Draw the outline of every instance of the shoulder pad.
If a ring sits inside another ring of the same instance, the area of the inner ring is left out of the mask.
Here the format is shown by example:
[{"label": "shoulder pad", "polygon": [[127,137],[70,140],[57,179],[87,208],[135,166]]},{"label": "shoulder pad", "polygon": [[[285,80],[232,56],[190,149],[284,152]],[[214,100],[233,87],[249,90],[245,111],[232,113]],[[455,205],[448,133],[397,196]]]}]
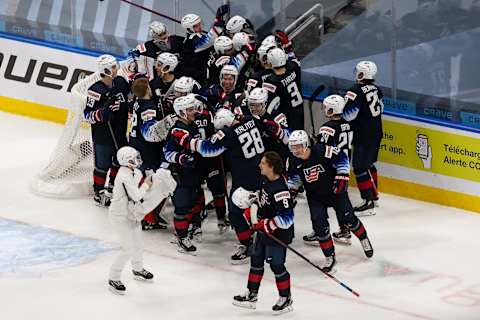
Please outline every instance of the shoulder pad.
[{"label": "shoulder pad", "polygon": [[217,131],[213,136],[212,134],[211,141],[213,143],[214,143],[218,140],[219,141],[223,139],[225,137],[225,133],[221,130]]},{"label": "shoulder pad", "polygon": [[321,126],[319,133],[321,134],[325,134],[330,136],[334,136],[335,132],[335,129],[332,128],[327,126],[323,126],[322,128]]},{"label": "shoulder pad", "polygon": [[290,192],[288,191],[282,191],[274,194],[274,198],[276,202],[282,201],[284,199],[290,199],[291,197]]},{"label": "shoulder pad", "polygon": [[250,78],[247,83],[248,86],[252,87],[256,87],[256,86],[258,82],[257,80]]},{"label": "shoulder pad", "polygon": [[274,85],[270,83],[263,83],[262,86],[264,88],[268,91],[273,93],[275,92],[277,87]]},{"label": "shoulder pad", "polygon": [[218,67],[224,66],[224,65],[229,63],[230,61],[230,57],[228,56],[222,56],[220,57],[215,61],[215,65]]},{"label": "shoulder pad", "polygon": [[142,112],[141,113],[141,118],[143,122],[145,122],[154,119],[156,116],[156,111],[151,109],[149,109]]},{"label": "shoulder pad", "polygon": [[101,97],[101,94],[97,92],[92,90],[88,90],[87,95],[89,97],[95,100],[95,101],[99,101]]},{"label": "shoulder pad", "polygon": [[357,94],[352,91],[347,91],[346,96],[345,94],[345,98],[346,100],[350,100],[354,101],[356,99],[357,95]]},{"label": "shoulder pad", "polygon": [[146,43],[140,43],[142,44],[138,44],[136,48],[140,53],[143,53],[147,51],[145,44]]}]

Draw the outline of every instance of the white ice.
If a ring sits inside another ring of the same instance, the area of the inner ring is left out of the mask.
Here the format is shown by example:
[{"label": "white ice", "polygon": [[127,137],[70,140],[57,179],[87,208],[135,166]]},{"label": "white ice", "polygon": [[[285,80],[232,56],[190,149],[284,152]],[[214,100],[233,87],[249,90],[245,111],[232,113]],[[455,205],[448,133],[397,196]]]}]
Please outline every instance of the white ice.
[{"label": "white ice", "polygon": [[[290,319],[480,319],[480,306],[479,245],[480,215],[452,208],[382,194],[377,216],[362,218],[376,251],[372,259],[366,259],[356,238],[352,247],[336,246],[338,265],[335,277],[360,293],[361,297],[357,298],[291,253],[287,257],[287,267],[291,274],[294,312],[280,316]],[[124,272],[123,279],[128,291],[125,296],[113,295],[107,288],[107,275],[109,266],[115,254],[115,249],[92,257],[72,266],[42,265],[5,270],[1,266],[12,262],[0,260],[0,319],[143,319],[270,319],[272,306],[278,297],[272,274],[267,266],[256,310],[250,311],[231,306],[232,296],[245,291],[249,265],[232,266],[227,259],[236,247],[232,231],[225,238],[217,235],[214,214],[211,214],[205,229],[205,241],[199,245],[198,257],[179,254],[170,242],[171,231],[145,232],[145,266],[155,274],[155,283],[141,283],[133,280],[128,267]],[[116,244],[108,222],[106,210],[94,206],[90,199],[70,200],[57,200],[38,197],[29,192],[28,185],[31,178],[47,161],[63,128],[56,124],[0,113],[1,154],[0,173],[2,180],[0,187],[0,221],[17,221],[33,229],[48,228],[89,240],[96,239],[103,246],[115,248]],[[323,256],[319,248],[307,247],[301,241],[302,235],[311,231],[308,210],[303,200],[296,208],[294,247],[316,263],[322,263]],[[18,252],[15,261],[32,258],[20,256],[29,253],[21,248],[25,239],[10,237],[1,243],[0,259],[6,259],[5,252]],[[358,191],[352,188],[351,193],[354,203],[358,198]],[[330,218],[333,230],[337,228],[335,220]],[[56,244],[56,237],[47,240]],[[166,211],[171,215],[171,206]]]}]

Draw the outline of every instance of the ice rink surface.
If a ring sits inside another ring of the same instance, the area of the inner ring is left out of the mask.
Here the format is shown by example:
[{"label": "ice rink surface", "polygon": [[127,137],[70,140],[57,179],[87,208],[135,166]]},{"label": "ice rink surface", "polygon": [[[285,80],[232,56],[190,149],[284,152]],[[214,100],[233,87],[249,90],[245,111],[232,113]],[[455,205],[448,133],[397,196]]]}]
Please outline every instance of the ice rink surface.
[{"label": "ice rink surface", "polygon": [[[211,214],[204,229],[204,241],[198,247],[198,256],[189,256],[178,253],[175,246],[169,243],[172,230],[145,232],[145,267],[155,274],[155,283],[141,283],[132,279],[129,267],[124,271],[123,280],[127,288],[126,296],[113,295],[107,288],[107,272],[118,246],[109,225],[107,210],[94,206],[91,199],[61,200],[42,198],[32,194],[27,187],[31,178],[47,161],[64,127],[0,112],[1,153],[0,172],[2,179],[0,186],[0,283],[1,319],[67,319],[71,320],[102,319],[271,319],[271,305],[276,302],[277,292],[271,271],[267,267],[255,312],[231,306],[232,296],[245,291],[249,265],[234,266],[229,263],[229,257],[235,249],[236,242],[232,230],[225,237],[217,234],[215,215]],[[367,261],[356,238],[351,247],[336,246],[338,264],[335,276],[361,294],[360,298],[355,297],[302,260],[288,252],[287,267],[291,274],[294,311],[280,316],[285,319],[389,319],[480,319],[480,241],[477,236],[480,229],[480,215],[459,210],[383,194],[377,216],[362,218],[375,250],[373,258]],[[296,238],[292,246],[320,265],[324,261],[320,248],[304,246],[301,236],[311,231],[308,210],[303,199],[295,209]],[[358,201],[358,190],[351,189],[352,202]],[[330,219],[333,230],[337,228],[335,219]],[[172,209],[170,205],[165,211],[171,217]]]}]

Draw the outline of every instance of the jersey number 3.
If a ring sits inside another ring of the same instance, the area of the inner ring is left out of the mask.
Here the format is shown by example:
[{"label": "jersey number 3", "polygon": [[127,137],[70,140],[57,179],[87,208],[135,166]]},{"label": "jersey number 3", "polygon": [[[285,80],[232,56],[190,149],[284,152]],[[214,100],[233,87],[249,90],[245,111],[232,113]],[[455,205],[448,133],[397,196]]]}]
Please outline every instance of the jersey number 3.
[{"label": "jersey number 3", "polygon": [[246,159],[252,158],[258,154],[262,154],[264,151],[264,145],[258,128],[253,128],[252,130],[245,132],[238,136],[239,141],[242,145],[242,150]]},{"label": "jersey number 3", "polygon": [[287,86],[287,90],[291,97],[292,97],[291,102],[292,107],[296,107],[303,103],[303,99],[300,93],[297,85],[296,82],[292,82]]}]

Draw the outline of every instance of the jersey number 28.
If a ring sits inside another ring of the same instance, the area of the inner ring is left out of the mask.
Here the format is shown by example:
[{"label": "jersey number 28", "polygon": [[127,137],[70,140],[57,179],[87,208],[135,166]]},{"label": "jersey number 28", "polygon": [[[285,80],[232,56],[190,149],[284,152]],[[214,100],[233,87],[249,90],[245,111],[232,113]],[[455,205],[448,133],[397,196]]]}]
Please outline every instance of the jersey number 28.
[{"label": "jersey number 28", "polygon": [[258,154],[262,154],[265,150],[263,142],[261,138],[261,135],[258,128],[254,128],[249,131],[245,132],[238,136],[239,141],[242,145],[242,150],[246,159],[250,159]]}]

